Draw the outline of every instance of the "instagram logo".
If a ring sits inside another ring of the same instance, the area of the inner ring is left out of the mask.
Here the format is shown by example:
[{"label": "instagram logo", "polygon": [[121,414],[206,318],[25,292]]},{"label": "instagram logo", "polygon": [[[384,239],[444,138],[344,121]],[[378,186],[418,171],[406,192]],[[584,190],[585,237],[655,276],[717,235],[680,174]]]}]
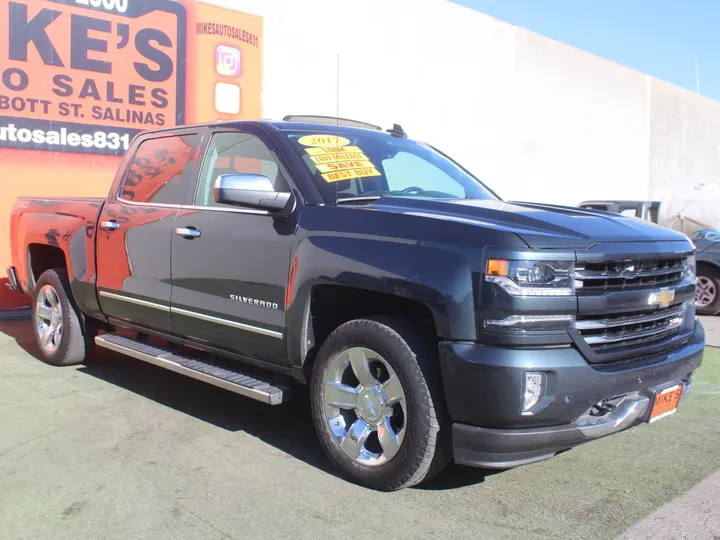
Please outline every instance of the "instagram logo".
[{"label": "instagram logo", "polygon": [[219,45],[216,50],[216,70],[218,74],[226,76],[239,76],[241,72],[241,54],[240,50],[236,48]]}]

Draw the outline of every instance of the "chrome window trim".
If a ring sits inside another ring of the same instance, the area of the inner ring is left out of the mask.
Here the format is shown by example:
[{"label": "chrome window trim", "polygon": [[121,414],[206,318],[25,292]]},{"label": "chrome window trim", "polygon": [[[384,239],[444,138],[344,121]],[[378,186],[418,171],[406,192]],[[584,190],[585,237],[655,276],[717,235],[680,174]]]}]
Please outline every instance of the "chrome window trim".
[{"label": "chrome window trim", "polygon": [[210,211],[223,212],[260,215],[269,215],[269,212],[265,210],[247,208],[237,208],[229,207],[227,208],[221,207],[203,206],[193,205],[185,205],[180,208],[186,210],[197,210]]},{"label": "chrome window trim", "polygon": [[279,339],[283,339],[283,333],[247,324],[229,320],[216,317],[178,308],[172,308],[171,312],[190,317],[231,327],[244,330]]},{"label": "chrome window trim", "polygon": [[100,291],[99,294],[100,296],[108,298],[135,304],[166,312],[171,312],[170,306],[163,305],[131,297],[108,292],[106,291]]},{"label": "chrome window trim", "polygon": [[215,207],[207,206],[187,205],[160,203],[136,202],[118,198],[117,201],[123,204],[138,206],[165,208],[172,208],[182,210],[204,210],[237,213],[261,215],[269,215],[268,211],[256,209],[230,208]]},{"label": "chrome window trim", "polygon": [[184,206],[180,204],[162,203],[152,203],[148,202],[130,201],[119,197],[116,199],[119,203],[126,204],[136,206],[145,206],[161,208],[171,208],[180,209]]}]

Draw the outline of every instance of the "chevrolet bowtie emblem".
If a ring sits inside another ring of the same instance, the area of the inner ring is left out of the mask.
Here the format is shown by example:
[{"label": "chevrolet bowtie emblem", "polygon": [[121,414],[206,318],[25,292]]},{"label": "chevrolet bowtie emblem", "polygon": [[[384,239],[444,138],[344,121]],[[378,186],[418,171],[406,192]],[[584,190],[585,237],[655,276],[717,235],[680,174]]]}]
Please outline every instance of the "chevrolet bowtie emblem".
[{"label": "chevrolet bowtie emblem", "polygon": [[648,304],[651,305],[658,305],[663,308],[668,307],[675,297],[675,291],[668,289],[662,289],[658,292],[650,294]]}]

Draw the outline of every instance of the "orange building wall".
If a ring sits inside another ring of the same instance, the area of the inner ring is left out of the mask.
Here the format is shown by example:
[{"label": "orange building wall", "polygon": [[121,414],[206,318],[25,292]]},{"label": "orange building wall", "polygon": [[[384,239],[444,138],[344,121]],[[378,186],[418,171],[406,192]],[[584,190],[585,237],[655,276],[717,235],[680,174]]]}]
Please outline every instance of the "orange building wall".
[{"label": "orange building wall", "polygon": [[[29,21],[44,8],[62,12],[47,28],[47,34],[65,65],[61,67],[46,64],[32,42],[27,45],[26,61],[10,59],[7,39],[0,40],[0,73],[9,68],[20,69],[27,73],[30,84],[19,92],[0,84],[0,127],[11,123],[22,128],[22,123],[39,121],[74,122],[78,125],[93,124],[108,132],[114,129],[152,129],[153,125],[143,126],[120,120],[91,119],[92,106],[124,111],[143,111],[152,115],[163,114],[167,126],[175,125],[173,103],[185,111],[184,124],[221,120],[261,118],[262,80],[262,18],[191,0],[183,0],[186,45],[184,55],[179,52],[179,36],[183,34],[183,28],[167,29],[181,19],[158,10],[132,21],[117,14],[40,0],[12,0],[16,4],[25,4]],[[97,153],[74,153],[1,147],[9,144],[0,140],[0,310],[27,304],[27,297],[6,291],[3,271],[10,263],[9,219],[11,210],[17,197],[105,196],[122,157]],[[70,18],[72,14],[110,22],[110,33],[105,33],[92,29],[86,32],[89,39],[102,39],[108,42],[108,52],[88,50],[88,60],[111,62],[112,74],[95,73],[72,68],[69,63],[71,31]],[[175,61],[173,77],[163,82],[149,82],[138,77],[133,66],[140,61],[155,69],[157,65],[137,52],[132,37],[142,27],[165,29],[173,42],[171,47],[164,49],[153,41],[153,46],[167,53]],[[2,108],[3,95],[9,100],[17,97],[50,100],[47,114],[37,110],[33,113]],[[216,103],[216,86],[219,82],[233,96],[234,86],[239,88],[238,112],[231,106]],[[58,97],[53,77],[71,77],[74,95],[67,97]],[[144,107],[128,105],[129,85],[145,86]],[[0,35],[8,36],[10,0],[0,0]],[[150,91],[155,87],[167,93],[168,106],[163,108],[152,107]],[[79,98],[82,82],[91,77],[100,94]],[[74,118],[60,115],[61,102],[78,104],[78,113]],[[120,26],[129,26],[131,39],[121,50],[114,50],[122,30]],[[115,98],[127,102],[119,105],[107,97],[107,85],[109,81],[114,85]],[[177,78],[180,61],[185,67],[184,81]],[[168,5],[162,0],[148,0],[146,5]],[[185,92],[184,102],[180,103],[174,88]],[[240,61],[238,75],[234,70],[236,53]],[[14,84],[20,83],[19,75],[13,75]]]}]

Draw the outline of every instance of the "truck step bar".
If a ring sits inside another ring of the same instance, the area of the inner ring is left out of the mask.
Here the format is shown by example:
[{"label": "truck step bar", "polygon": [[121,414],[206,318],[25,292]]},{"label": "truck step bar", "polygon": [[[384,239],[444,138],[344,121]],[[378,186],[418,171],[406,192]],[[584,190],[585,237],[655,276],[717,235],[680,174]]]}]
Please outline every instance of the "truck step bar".
[{"label": "truck step bar", "polygon": [[95,337],[95,343],[99,346],[196,379],[271,405],[281,404],[289,395],[289,389],[212,363],[178,355],[170,351],[149,345],[123,336],[112,334],[106,334]]}]

